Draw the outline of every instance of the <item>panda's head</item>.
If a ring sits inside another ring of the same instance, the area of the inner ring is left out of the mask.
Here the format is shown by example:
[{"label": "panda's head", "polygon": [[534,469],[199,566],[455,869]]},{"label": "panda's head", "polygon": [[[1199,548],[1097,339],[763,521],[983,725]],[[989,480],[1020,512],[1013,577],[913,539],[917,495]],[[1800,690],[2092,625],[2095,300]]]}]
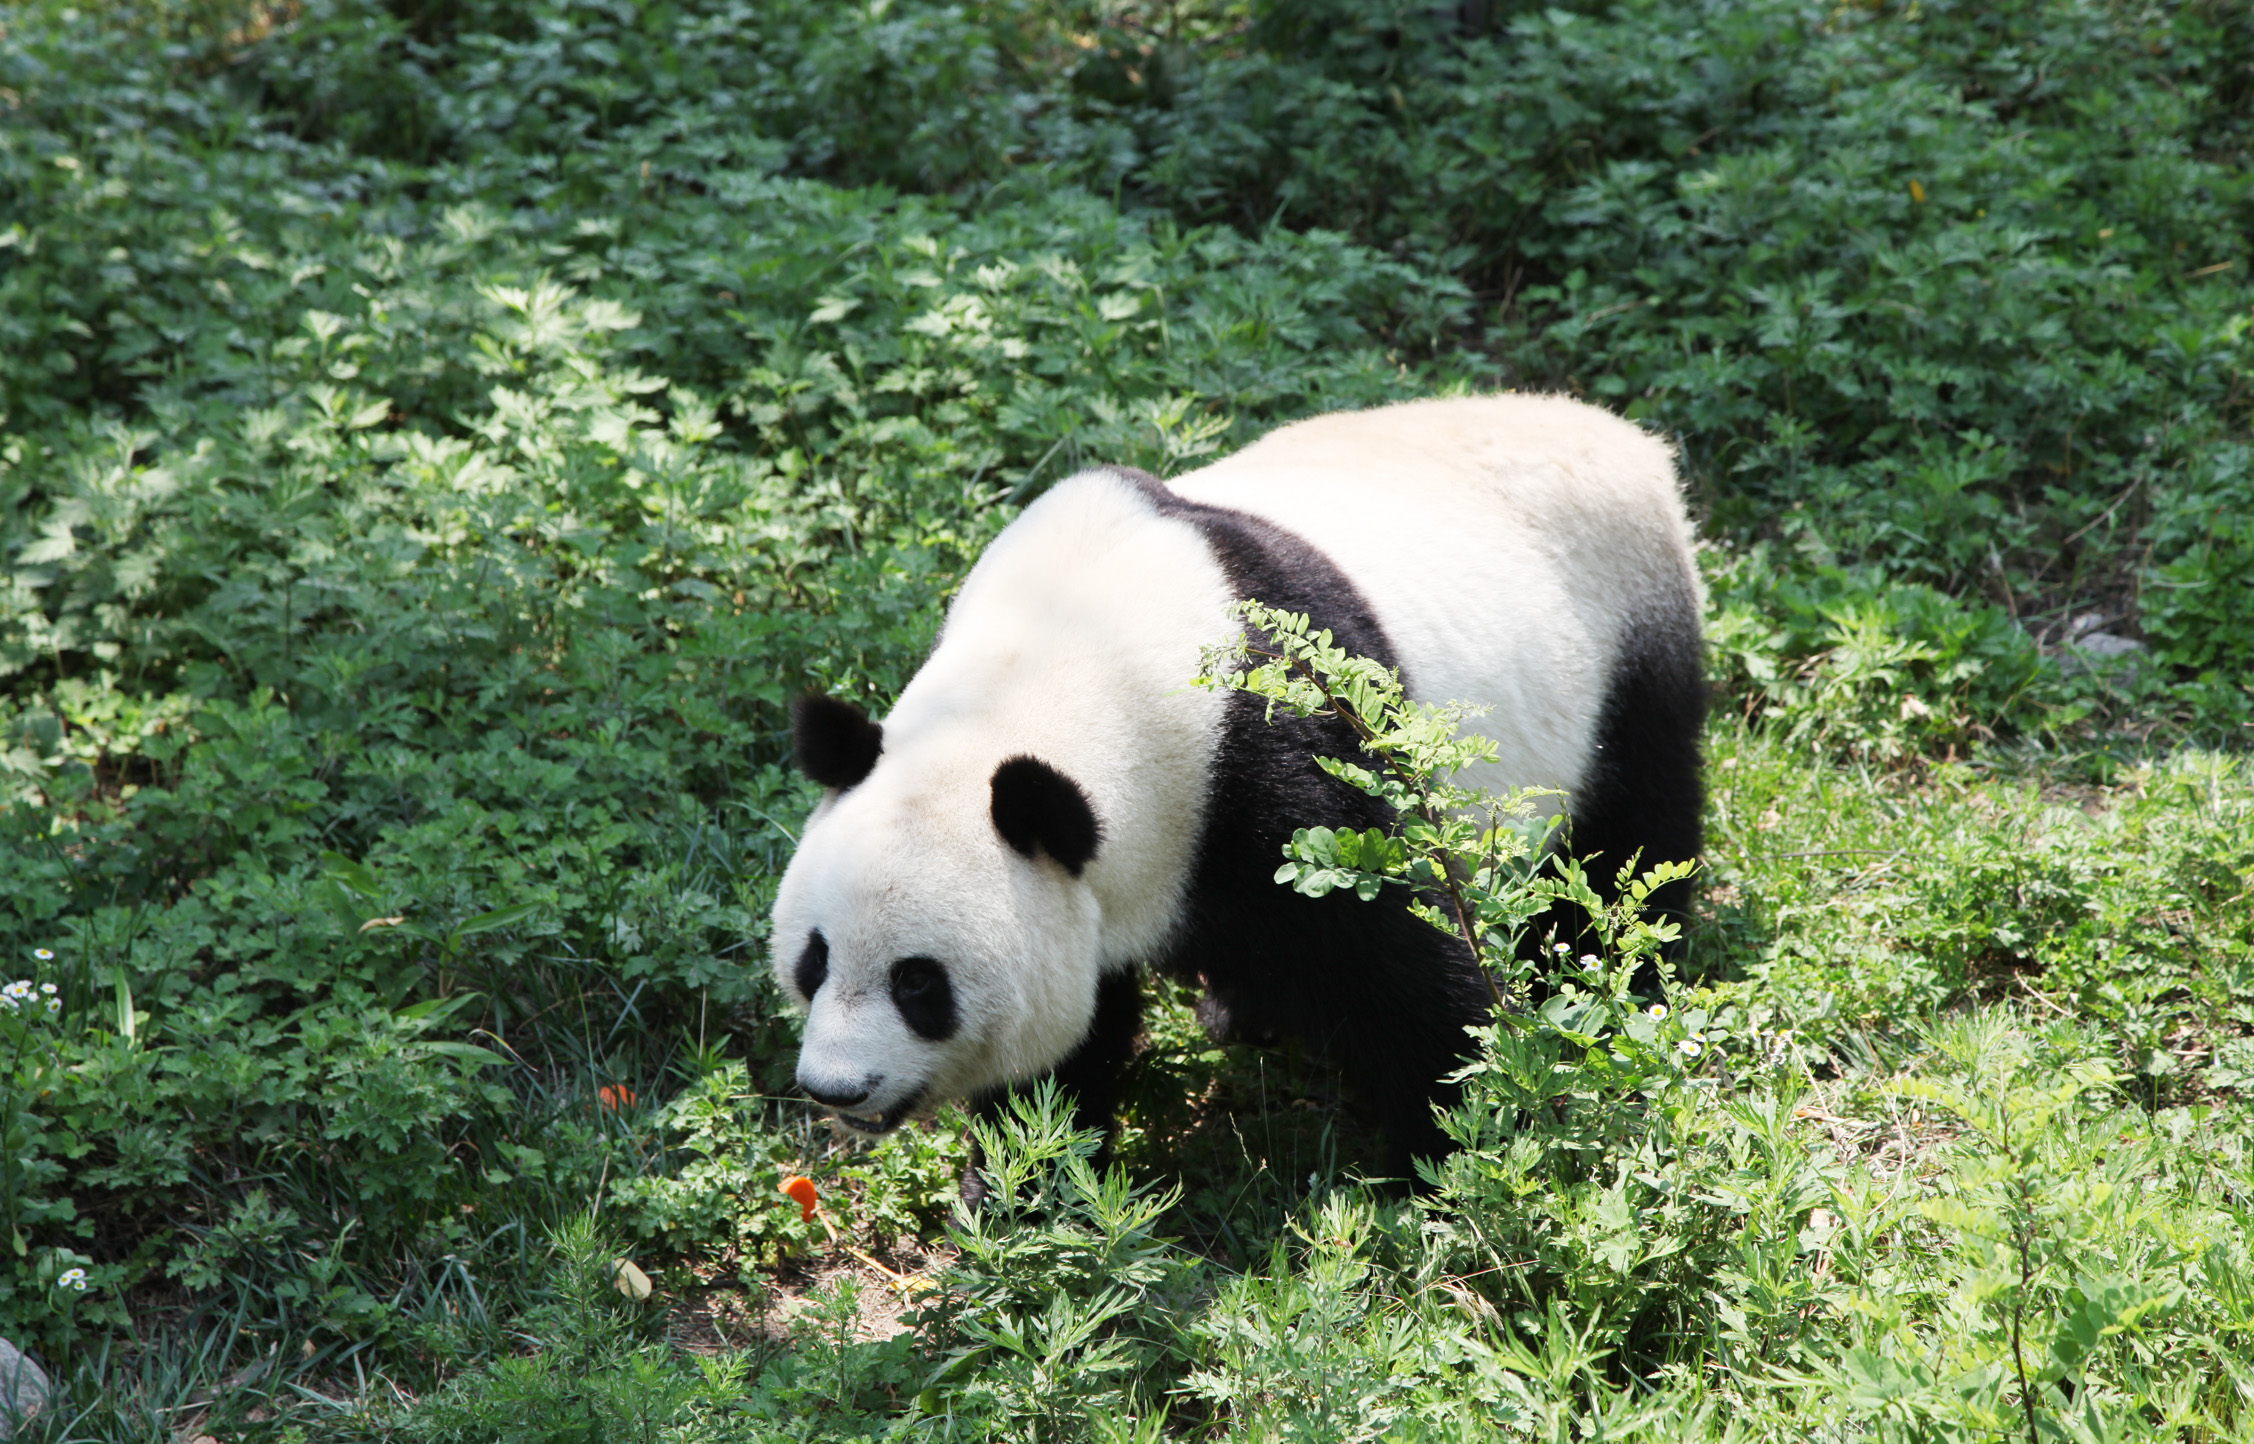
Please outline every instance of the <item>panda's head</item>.
[{"label": "panda's head", "polygon": [[813,813],[778,891],[773,917],[773,966],[783,989],[809,1011],[796,1075],[801,1088],[859,1130],[881,1133],[937,1103],[1039,1075],[1062,1060],[1084,1037],[1093,1017],[1099,973],[1100,909],[1082,875],[1101,845],[1102,828],[1085,792],[1063,772],[1034,756],[1003,753],[975,729],[921,739],[909,755],[890,757],[880,725],[848,703],[812,696],[792,710],[800,768],[831,792]]}]

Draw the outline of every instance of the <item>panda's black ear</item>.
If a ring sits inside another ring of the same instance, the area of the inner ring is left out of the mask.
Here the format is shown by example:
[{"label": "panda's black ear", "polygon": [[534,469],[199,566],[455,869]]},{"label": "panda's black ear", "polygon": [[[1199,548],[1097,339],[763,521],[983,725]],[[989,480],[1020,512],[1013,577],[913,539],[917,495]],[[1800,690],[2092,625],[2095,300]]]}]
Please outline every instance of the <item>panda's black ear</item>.
[{"label": "panda's black ear", "polygon": [[1096,853],[1103,831],[1087,796],[1075,782],[1040,759],[1021,755],[1002,762],[993,775],[991,814],[999,835],[1015,850],[1030,859],[1042,850],[1077,878]]},{"label": "panda's black ear", "polygon": [[853,702],[818,694],[808,694],[795,699],[791,707],[795,757],[800,772],[824,787],[846,790],[865,779],[877,762],[882,746],[882,727]]}]

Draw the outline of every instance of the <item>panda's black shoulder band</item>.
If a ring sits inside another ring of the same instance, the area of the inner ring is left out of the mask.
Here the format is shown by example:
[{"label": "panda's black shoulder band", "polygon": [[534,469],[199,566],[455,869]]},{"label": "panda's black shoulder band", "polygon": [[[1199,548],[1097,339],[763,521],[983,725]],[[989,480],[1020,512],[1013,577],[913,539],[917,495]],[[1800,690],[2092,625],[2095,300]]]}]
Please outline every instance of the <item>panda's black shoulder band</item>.
[{"label": "panda's black shoulder band", "polygon": [[1094,857],[1101,840],[1102,827],[1086,794],[1074,781],[1038,758],[1021,755],[1002,762],[993,774],[991,816],[998,833],[1015,850],[1029,859],[1044,851],[1076,878]]},{"label": "panda's black shoulder band", "polygon": [[866,778],[875,765],[882,750],[882,727],[859,706],[848,701],[819,694],[806,694],[794,700],[791,707],[795,758],[801,773],[824,787],[844,789],[853,787]]}]

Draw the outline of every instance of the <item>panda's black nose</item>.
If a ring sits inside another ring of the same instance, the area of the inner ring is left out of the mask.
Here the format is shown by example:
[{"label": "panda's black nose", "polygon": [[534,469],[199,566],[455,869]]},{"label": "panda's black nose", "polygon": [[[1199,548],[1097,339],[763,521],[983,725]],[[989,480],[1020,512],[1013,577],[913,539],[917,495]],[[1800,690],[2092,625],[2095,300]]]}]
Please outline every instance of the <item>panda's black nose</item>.
[{"label": "panda's black nose", "polygon": [[836,1108],[847,1108],[864,1101],[882,1080],[878,1077],[869,1077],[856,1084],[838,1080],[809,1078],[802,1074],[799,1079],[800,1086],[811,1097],[822,1104]]}]

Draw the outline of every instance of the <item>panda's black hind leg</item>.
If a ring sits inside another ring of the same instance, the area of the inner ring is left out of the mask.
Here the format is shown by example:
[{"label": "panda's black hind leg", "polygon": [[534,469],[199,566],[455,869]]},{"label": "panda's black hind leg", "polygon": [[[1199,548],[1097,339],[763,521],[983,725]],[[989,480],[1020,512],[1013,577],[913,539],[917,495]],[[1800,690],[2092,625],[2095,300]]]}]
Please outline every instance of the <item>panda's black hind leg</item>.
[{"label": "panda's black hind leg", "polygon": [[1383,1140],[1382,1167],[1385,1177],[1397,1180],[1411,1192],[1423,1193],[1428,1190],[1417,1169],[1418,1160],[1437,1165],[1457,1147],[1440,1126],[1436,1109],[1452,1108],[1461,1098],[1461,1087],[1431,1079],[1402,1079],[1373,1090],[1364,1082],[1365,1109],[1380,1130]]},{"label": "panda's black hind leg", "polygon": [[[1073,1103],[1075,1127],[1098,1131],[1105,1142],[1095,1161],[1100,1168],[1107,1162],[1124,1075],[1142,1025],[1144,998],[1140,974],[1130,971],[1104,975],[1099,981],[1095,1017],[1079,1047],[1047,1075]],[[975,1210],[982,1207],[988,1195],[983,1152],[974,1139],[972,1156],[959,1184],[965,1204]],[[1003,1113],[1011,1096],[1036,1084],[990,1090],[970,1102],[972,1117],[991,1123]]]},{"label": "panda's black hind leg", "polygon": [[[1701,743],[1708,700],[1696,599],[1687,576],[1676,593],[1654,597],[1636,614],[1609,681],[1599,723],[1593,767],[1579,794],[1567,800],[1570,820],[1562,845],[1574,856],[1585,860],[1591,886],[1608,902],[1617,896],[1619,869],[1633,857],[1638,873],[1664,862],[1696,860],[1701,848],[1703,797]],[[1529,945],[1540,950],[1536,965],[1554,968],[1553,940],[1575,955],[1593,947],[1588,918],[1579,909],[1562,906],[1536,922]],[[1645,908],[1646,917],[1688,923],[1693,883],[1685,878],[1657,890]],[[1648,966],[1635,980],[1637,992],[1656,996],[1660,980]],[[1679,957],[1679,943],[1667,955]]]}]

